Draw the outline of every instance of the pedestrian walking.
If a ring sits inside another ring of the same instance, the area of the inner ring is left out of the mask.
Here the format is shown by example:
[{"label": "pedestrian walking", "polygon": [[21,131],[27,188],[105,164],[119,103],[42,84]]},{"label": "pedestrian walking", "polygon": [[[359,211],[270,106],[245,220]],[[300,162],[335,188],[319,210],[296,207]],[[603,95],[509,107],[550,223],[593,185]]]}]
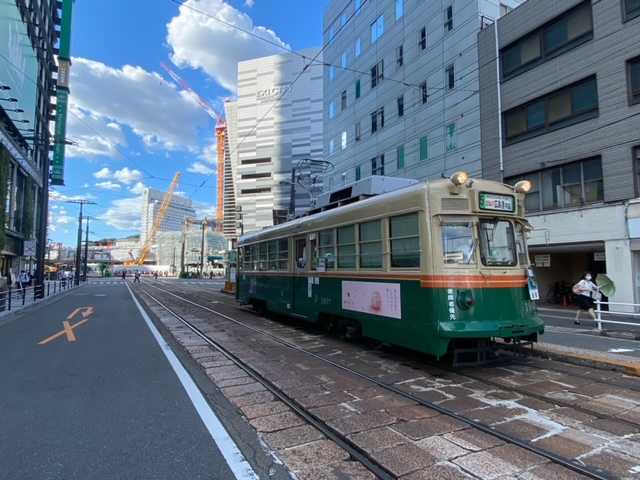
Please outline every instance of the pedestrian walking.
[{"label": "pedestrian walking", "polygon": [[19,275],[18,280],[21,289],[25,289],[29,284],[30,278],[29,280],[29,276],[27,272],[23,270],[22,269]]},{"label": "pedestrian walking", "polygon": [[134,274],[134,283],[141,283],[140,280],[140,273],[137,269]]},{"label": "pedestrian walking", "polygon": [[156,281],[158,278],[158,272],[156,271],[154,271],[153,276]]},{"label": "pedestrian walking", "polygon": [[122,275],[122,279],[125,280],[126,280],[127,272],[125,269],[123,269],[121,275]]},{"label": "pedestrian walking", "polygon": [[580,325],[580,315],[582,311],[586,311],[591,316],[593,320],[596,320],[596,316],[594,310],[595,304],[595,300],[599,294],[599,287],[592,281],[593,279],[591,273],[586,272],[582,279],[572,287],[573,292],[576,296],[576,300],[578,308],[574,322],[575,325]]}]

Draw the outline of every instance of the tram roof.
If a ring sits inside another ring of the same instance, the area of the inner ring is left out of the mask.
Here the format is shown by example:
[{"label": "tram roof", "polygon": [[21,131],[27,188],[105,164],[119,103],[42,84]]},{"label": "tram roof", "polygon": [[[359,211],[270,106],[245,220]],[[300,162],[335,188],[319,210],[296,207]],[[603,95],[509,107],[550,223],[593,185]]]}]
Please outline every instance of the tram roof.
[{"label": "tram roof", "polygon": [[[448,194],[451,183],[449,179],[439,179],[419,183],[361,200],[342,206],[305,216],[300,217],[284,223],[245,234],[239,238],[239,244],[252,243],[296,235],[305,232],[330,228],[333,218],[336,224],[349,223],[353,218],[353,221],[365,221],[369,218],[379,216],[383,212],[391,213],[402,209],[397,204],[413,198],[415,207],[413,210],[417,210],[426,205],[427,199],[426,192]],[[509,186],[493,181],[474,178],[471,190],[483,190],[498,193],[506,193],[513,194],[513,190]],[[405,210],[409,212],[412,206],[408,206]]]}]

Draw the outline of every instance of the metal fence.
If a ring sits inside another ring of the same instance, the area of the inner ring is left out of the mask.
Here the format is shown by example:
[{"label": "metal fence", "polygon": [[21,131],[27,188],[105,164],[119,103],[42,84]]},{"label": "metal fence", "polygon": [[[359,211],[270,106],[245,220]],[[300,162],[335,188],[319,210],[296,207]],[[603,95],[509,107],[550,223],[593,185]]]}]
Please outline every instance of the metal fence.
[{"label": "metal fence", "polygon": [[24,288],[10,286],[5,290],[0,292],[0,312],[7,312],[17,310],[36,303],[46,298],[63,292],[73,287],[73,280],[60,280],[58,281],[47,281],[43,284]]},{"label": "metal fence", "polygon": [[[617,302],[603,302],[599,300],[596,300],[596,315],[597,329],[602,332],[602,324],[605,323],[640,327],[640,322],[634,322],[602,319],[603,312],[606,315],[610,315],[628,317],[633,317],[635,318],[640,317],[640,313],[637,312],[640,310],[640,304]],[[610,310],[611,305],[612,306],[631,307],[632,312],[618,312]],[[609,310],[602,310],[602,305],[608,305]]]}]

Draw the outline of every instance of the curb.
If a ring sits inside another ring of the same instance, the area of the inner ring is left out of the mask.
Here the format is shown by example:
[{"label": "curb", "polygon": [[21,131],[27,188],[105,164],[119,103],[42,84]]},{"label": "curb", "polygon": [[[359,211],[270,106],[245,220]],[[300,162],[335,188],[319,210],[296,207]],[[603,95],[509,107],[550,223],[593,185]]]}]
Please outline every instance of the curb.
[{"label": "curb", "polygon": [[609,370],[620,371],[627,374],[640,377],[640,359],[635,361],[621,355],[611,354],[604,354],[590,350],[564,347],[556,345],[542,343],[538,343],[530,350],[526,350],[532,355],[573,364]]}]

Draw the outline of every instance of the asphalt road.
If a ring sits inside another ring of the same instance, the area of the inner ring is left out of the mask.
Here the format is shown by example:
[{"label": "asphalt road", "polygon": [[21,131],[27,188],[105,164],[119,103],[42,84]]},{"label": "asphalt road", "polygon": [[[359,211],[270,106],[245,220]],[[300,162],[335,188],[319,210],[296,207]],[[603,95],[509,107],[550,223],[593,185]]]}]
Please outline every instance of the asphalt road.
[{"label": "asphalt road", "polygon": [[[219,480],[235,478],[178,377],[135,305],[126,286],[121,284],[85,286],[52,303],[40,305],[2,322],[0,326],[0,376],[2,383],[0,394],[0,479],[83,479],[214,479]],[[69,319],[65,331],[63,323],[76,310],[76,315]]]}]

